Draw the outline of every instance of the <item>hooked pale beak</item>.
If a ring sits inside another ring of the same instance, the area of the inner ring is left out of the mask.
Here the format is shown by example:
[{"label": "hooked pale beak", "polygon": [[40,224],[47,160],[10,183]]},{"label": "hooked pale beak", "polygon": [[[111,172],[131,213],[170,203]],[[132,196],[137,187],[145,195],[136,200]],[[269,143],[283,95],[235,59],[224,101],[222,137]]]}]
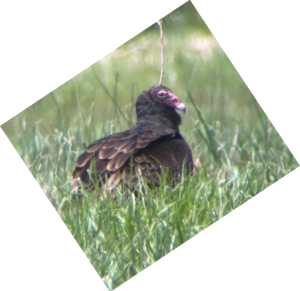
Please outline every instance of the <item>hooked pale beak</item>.
[{"label": "hooked pale beak", "polygon": [[186,106],[182,103],[180,103],[177,107],[176,105],[176,109],[185,113],[186,111]]}]

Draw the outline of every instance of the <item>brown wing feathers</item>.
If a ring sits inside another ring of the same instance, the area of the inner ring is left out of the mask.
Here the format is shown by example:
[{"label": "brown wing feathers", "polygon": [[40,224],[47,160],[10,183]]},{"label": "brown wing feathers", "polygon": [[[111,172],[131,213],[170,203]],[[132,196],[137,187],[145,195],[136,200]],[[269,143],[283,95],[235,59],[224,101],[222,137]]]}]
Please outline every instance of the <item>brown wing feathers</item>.
[{"label": "brown wing feathers", "polygon": [[[162,86],[154,86],[147,91],[143,91],[139,97],[136,105],[138,117],[136,124],[130,129],[123,132],[113,134],[102,138],[94,142],[87,147],[85,152],[78,157],[73,174],[73,187],[79,187],[78,179],[82,181],[89,189],[93,188],[93,181],[99,180],[99,187],[103,183],[107,182],[109,188],[112,188],[123,182],[136,188],[138,181],[137,177],[139,172],[148,179],[157,184],[158,176],[161,172],[164,165],[169,167],[174,165],[168,159],[176,157],[176,147],[183,145],[184,150],[178,151],[189,158],[189,162],[192,166],[192,159],[190,149],[179,134],[178,129],[181,119],[172,106],[170,106],[170,100],[168,100],[168,106],[152,100],[160,90],[170,91],[170,98],[175,100],[174,103],[181,111],[183,104],[176,105],[180,100],[166,87]],[[175,161],[173,170],[179,172],[183,162],[184,158],[179,157],[179,164]],[[175,153],[172,145],[172,139],[176,139]],[[164,148],[164,144],[169,145],[170,148]],[[160,154],[161,148],[164,154]],[[168,140],[167,144],[164,140]]]}]

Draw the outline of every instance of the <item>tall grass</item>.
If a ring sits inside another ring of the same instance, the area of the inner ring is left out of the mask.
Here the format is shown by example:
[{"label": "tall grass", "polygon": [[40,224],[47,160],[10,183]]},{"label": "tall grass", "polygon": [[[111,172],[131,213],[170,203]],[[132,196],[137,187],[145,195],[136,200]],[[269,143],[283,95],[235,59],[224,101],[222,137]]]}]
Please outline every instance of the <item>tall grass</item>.
[{"label": "tall grass", "polygon": [[[91,135],[89,142],[96,139],[96,125],[93,121],[94,111],[91,106],[89,118],[81,116],[83,124],[82,130],[66,127],[64,123],[58,123],[59,129],[49,132],[41,122],[35,122],[33,126],[27,126],[22,117],[18,117],[21,130],[18,140],[21,156],[76,240],[110,290],[115,288],[165,255],[275,182],[298,166],[293,157],[269,121],[265,119],[249,132],[244,129],[243,125],[237,122],[232,126],[235,130],[222,131],[218,121],[211,125],[206,122],[194,101],[191,93],[187,93],[194,110],[198,118],[189,132],[183,134],[189,143],[193,142],[196,146],[192,148],[197,168],[193,176],[183,177],[181,182],[172,190],[163,178],[160,189],[150,190],[144,182],[145,192],[139,191],[140,199],[136,199],[133,193],[118,193],[117,202],[110,198],[105,189],[89,193],[83,192],[80,200],[69,193],[71,173],[79,153],[84,150],[84,137]],[[119,118],[112,109],[111,115],[116,119],[102,124],[100,137],[118,131]],[[57,118],[61,118],[60,110],[57,106]],[[121,112],[130,120],[129,112]],[[115,111],[123,110],[116,106]]]}]

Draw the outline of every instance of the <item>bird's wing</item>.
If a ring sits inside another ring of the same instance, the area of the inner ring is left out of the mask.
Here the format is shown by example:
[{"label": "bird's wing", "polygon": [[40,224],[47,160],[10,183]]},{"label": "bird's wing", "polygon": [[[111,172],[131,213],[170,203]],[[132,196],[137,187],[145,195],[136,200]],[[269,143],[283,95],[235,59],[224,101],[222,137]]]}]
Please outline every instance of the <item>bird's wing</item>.
[{"label": "bird's wing", "polygon": [[[175,136],[176,132],[174,129],[164,127],[160,125],[150,124],[136,124],[134,127],[123,132],[113,134],[100,139],[94,142],[87,147],[85,152],[79,156],[76,162],[76,166],[73,173],[73,179],[81,178],[79,179],[86,184],[90,184],[90,175],[91,175],[98,179],[102,177],[106,174],[112,176],[114,172],[123,170],[121,168],[131,156],[131,155],[148,146],[150,143],[163,137],[170,137]],[[92,159],[95,162],[91,163]]]}]

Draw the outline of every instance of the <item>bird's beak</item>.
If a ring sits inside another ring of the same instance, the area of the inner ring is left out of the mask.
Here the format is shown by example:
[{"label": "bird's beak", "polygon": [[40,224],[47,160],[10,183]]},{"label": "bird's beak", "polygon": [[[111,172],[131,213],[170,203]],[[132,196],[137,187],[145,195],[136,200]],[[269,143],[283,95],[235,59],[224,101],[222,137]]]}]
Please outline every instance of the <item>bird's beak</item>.
[{"label": "bird's beak", "polygon": [[185,113],[186,111],[186,106],[182,103],[180,103],[177,107],[176,105],[176,109]]}]

